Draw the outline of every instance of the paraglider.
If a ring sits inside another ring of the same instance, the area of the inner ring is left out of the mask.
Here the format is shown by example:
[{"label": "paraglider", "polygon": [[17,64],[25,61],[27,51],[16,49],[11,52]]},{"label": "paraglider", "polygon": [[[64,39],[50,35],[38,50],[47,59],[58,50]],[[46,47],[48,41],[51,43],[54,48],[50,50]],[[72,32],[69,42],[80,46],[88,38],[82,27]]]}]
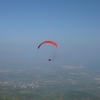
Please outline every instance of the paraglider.
[{"label": "paraglider", "polygon": [[[38,45],[38,49],[44,44],[50,44],[56,47],[57,48],[58,48],[58,44],[55,42],[51,40],[48,40],[43,42]],[[48,61],[51,61],[51,58],[48,58]]]}]

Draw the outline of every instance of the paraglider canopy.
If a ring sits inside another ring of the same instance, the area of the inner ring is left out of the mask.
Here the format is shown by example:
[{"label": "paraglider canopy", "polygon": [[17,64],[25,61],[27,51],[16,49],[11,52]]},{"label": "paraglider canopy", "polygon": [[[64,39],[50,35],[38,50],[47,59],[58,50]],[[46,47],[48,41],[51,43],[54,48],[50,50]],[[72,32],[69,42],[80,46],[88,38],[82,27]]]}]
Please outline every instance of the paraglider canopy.
[{"label": "paraglider canopy", "polygon": [[46,40],[48,41],[45,41],[40,44],[39,43],[38,50],[42,44],[51,44],[55,46],[57,48],[58,48],[58,44],[55,42],[50,40]]}]

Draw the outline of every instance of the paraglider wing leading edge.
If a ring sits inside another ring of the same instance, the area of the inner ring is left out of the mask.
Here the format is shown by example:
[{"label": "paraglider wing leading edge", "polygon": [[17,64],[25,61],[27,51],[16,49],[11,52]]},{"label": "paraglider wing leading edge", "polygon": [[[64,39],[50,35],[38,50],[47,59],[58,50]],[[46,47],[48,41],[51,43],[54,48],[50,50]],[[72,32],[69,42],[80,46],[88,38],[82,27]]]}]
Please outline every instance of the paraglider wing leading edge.
[{"label": "paraglider wing leading edge", "polygon": [[45,41],[40,44],[39,43],[38,50],[42,44],[51,44],[55,46],[57,48],[58,48],[58,44],[56,42],[50,40],[46,41]]}]

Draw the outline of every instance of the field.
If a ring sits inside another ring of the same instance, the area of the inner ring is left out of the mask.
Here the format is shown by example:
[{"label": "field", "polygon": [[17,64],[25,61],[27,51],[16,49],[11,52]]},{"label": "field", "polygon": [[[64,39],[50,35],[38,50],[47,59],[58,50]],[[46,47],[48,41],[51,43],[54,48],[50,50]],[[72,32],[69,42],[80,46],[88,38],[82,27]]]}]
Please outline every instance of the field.
[{"label": "field", "polygon": [[82,66],[65,66],[57,65],[56,67],[56,64],[50,65],[48,67],[48,65],[32,63],[31,64],[27,63],[22,63],[18,65],[19,64],[14,63],[2,64],[1,62],[0,69],[0,100],[100,100],[100,71],[98,70],[96,70],[88,69]]}]

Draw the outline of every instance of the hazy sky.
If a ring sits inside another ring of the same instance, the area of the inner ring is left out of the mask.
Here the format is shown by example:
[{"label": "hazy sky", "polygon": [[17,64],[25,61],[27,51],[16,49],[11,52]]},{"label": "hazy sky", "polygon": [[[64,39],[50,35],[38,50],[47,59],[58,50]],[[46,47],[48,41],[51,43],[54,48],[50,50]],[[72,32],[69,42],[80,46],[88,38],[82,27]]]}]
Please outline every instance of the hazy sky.
[{"label": "hazy sky", "polygon": [[[47,59],[50,55],[60,62],[72,63],[83,64],[89,64],[95,66],[100,66],[99,62],[100,60],[100,0],[0,0],[0,59],[9,59],[13,60],[14,59],[21,60],[23,59],[37,61],[44,60],[42,59],[47,60]],[[41,47],[38,51],[37,47],[41,42],[48,39],[53,40],[58,43],[59,47],[58,51],[54,48],[56,47],[46,45]]]}]

